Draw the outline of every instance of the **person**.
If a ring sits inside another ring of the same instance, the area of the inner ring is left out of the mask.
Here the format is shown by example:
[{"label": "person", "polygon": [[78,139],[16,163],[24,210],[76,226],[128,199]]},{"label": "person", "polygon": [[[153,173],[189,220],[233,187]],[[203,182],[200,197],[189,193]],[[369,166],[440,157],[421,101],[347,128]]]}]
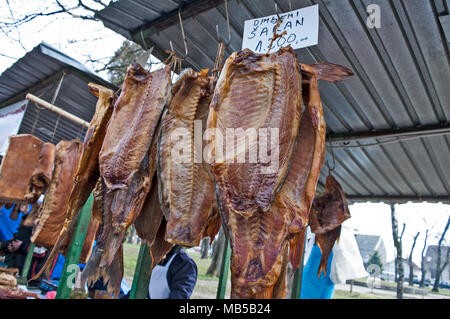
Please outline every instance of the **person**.
[{"label": "person", "polygon": [[[196,263],[184,250],[181,245],[175,245],[166,255],[164,259],[159,264],[155,266],[151,273],[148,289],[148,299],[189,299],[194,289],[197,279],[198,272]],[[119,296],[119,299],[129,299],[130,291],[125,295]]]},{"label": "person", "polygon": [[180,245],[175,245],[158,265],[156,265],[152,271],[149,284],[149,299],[189,299],[194,289],[197,279],[198,270],[195,262],[185,251]]},{"label": "person", "polygon": [[315,234],[310,231],[310,227],[307,227],[305,255],[306,264],[304,267],[302,275],[302,286],[300,295],[300,299],[331,299],[334,293],[335,284],[339,284],[344,283],[348,280],[367,277],[369,276],[365,269],[361,255],[352,229],[344,224],[343,222],[339,241],[335,243],[328,259],[327,266],[327,274],[321,273],[318,278],[318,270],[322,254],[319,247],[314,243],[315,239]]},{"label": "person", "polygon": [[[27,254],[33,227],[34,218],[34,214],[29,213],[26,217],[21,219],[20,224],[17,230],[13,235],[11,239],[1,241],[0,246],[0,250],[5,256],[4,263],[10,268],[17,268],[21,274]],[[27,209],[29,205],[21,205],[20,212],[26,211],[30,212],[31,208]]]},{"label": "person", "polygon": [[23,217],[27,216],[31,209],[31,205],[6,203],[1,205],[0,212],[0,241],[10,240],[17,231],[20,226]]}]

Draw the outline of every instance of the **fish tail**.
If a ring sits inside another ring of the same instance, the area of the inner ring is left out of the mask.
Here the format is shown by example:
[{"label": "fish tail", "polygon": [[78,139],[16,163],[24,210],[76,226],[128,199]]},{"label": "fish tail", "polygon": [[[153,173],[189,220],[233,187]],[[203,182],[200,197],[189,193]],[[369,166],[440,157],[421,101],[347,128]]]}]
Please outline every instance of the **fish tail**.
[{"label": "fish tail", "polygon": [[324,234],[316,234],[316,243],[321,250],[322,256],[319,267],[318,276],[319,278],[322,271],[323,270],[326,277],[327,271],[327,267],[329,256],[335,243],[339,238],[341,230],[341,225],[328,232]]},{"label": "fish tail", "polygon": [[303,254],[305,234],[306,229],[305,227],[301,229],[300,233],[296,234],[293,238],[289,240],[289,247],[290,245],[289,254],[289,259],[294,271],[296,271],[300,265]]}]

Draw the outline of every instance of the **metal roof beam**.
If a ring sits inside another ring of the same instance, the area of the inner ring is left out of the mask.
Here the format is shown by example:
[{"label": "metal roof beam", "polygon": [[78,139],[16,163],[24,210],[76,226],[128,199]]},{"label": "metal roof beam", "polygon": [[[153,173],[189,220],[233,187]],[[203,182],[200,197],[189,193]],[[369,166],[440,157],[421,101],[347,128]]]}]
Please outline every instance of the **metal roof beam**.
[{"label": "metal roof beam", "polygon": [[448,204],[450,203],[450,197],[446,196],[424,196],[420,197],[416,196],[376,196],[370,195],[372,196],[346,196],[347,200],[351,203],[360,202],[376,202],[393,203],[391,204],[400,203],[405,203],[410,201],[413,202],[427,202],[438,203],[440,202]]},{"label": "metal roof beam", "polygon": [[387,138],[412,137],[423,137],[439,135],[450,134],[450,123],[444,123],[446,124],[438,125],[406,128],[394,130],[383,130],[363,132],[347,133],[338,133],[327,136],[327,141],[334,143],[342,143],[346,142],[359,141],[371,139]]}]

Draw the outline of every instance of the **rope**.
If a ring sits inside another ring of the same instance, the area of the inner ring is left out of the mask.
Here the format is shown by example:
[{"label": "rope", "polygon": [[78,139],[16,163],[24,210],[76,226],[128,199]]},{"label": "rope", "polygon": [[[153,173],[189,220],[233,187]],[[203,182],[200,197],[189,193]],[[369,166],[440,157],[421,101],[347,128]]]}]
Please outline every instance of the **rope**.
[{"label": "rope", "polygon": [[55,126],[51,137],[51,141],[49,142],[53,143],[53,141],[56,131],[57,128],[61,117],[61,115],[59,115],[55,124]]},{"label": "rope", "polygon": [[286,30],[279,34],[277,32],[278,28],[282,22],[282,21],[281,17],[280,17],[277,12],[278,19],[276,25],[275,24],[274,34],[271,40],[267,54],[269,54],[272,47],[273,42],[280,37],[281,37],[287,34]]},{"label": "rope", "polygon": [[40,114],[40,112],[43,108],[37,106],[37,104],[33,102],[34,107],[35,105],[35,110],[37,114],[36,113],[36,117],[32,126],[31,133],[32,136],[34,133],[35,127],[39,118]]}]

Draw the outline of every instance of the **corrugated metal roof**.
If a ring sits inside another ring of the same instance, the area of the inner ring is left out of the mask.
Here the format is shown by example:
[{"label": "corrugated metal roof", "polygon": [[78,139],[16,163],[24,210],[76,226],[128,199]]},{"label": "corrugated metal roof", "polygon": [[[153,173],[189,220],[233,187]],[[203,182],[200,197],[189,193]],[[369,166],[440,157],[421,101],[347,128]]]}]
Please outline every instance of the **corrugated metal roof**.
[{"label": "corrugated metal roof", "polygon": [[[90,91],[87,85],[89,81],[117,90],[114,86],[97,75],[82,64],[46,43],[41,43],[25,55],[0,75],[0,108],[24,99],[26,93],[31,93],[51,103],[63,73],[64,77],[59,92],[53,104],[84,120],[90,122],[95,110],[97,99]],[[48,110],[38,107],[33,102],[29,102],[20,128],[18,133],[31,133],[34,125],[33,134],[44,141],[50,141],[56,126],[53,143],[57,143],[62,139],[69,140],[75,138],[83,139],[86,129],[64,118],[58,119],[58,115]]]},{"label": "corrugated metal roof", "polygon": [[[330,142],[336,136],[342,137],[333,146],[348,144],[346,148],[334,148],[336,166],[333,173],[352,201],[377,200],[400,202],[407,200],[450,201],[450,155],[449,146],[450,92],[449,83],[450,75],[448,37],[448,6],[445,0],[428,1],[418,0],[360,0],[275,0],[228,0],[232,39],[225,56],[241,48],[244,20],[275,14],[275,2],[281,13],[296,9],[318,4],[320,19],[318,45],[296,51],[300,62],[309,63],[326,61],[346,66],[353,70],[355,75],[340,83],[319,82]],[[226,14],[224,1],[151,1],[121,0],[113,3],[97,15],[104,25],[147,48],[155,45],[154,54],[162,60],[167,56],[164,51],[170,49],[169,40],[173,41],[174,49],[182,55],[184,51],[184,46],[177,14],[180,7],[189,53],[183,64],[198,69],[213,66],[217,50],[216,23],[224,36],[227,32]],[[387,139],[374,138],[343,143],[342,138],[367,133],[373,134],[406,130],[416,130],[430,127],[444,128],[446,132],[428,136],[366,147],[347,147],[378,143]],[[366,21],[368,16],[366,9],[369,4],[379,5],[381,16],[381,28],[367,28]],[[319,183],[324,184],[329,169],[324,165]],[[328,147],[327,158],[331,163],[331,153]]]}]

